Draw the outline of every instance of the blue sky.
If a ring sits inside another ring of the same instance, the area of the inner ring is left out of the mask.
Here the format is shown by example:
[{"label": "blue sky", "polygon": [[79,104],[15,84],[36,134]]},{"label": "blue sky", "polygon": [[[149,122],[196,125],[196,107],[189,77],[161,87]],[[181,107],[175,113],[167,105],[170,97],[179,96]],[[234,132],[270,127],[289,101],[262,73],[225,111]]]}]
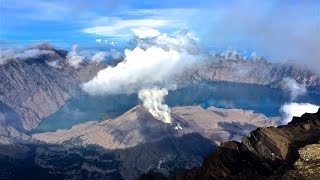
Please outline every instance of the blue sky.
[{"label": "blue sky", "polygon": [[59,43],[65,41],[72,42],[93,41],[97,38],[112,39],[128,39],[133,33],[131,29],[140,27],[150,27],[160,29],[164,31],[169,31],[176,30],[182,27],[187,27],[187,18],[182,17],[185,12],[188,17],[203,6],[195,1],[186,2],[181,0],[175,1],[164,0],[159,3],[159,1],[141,1],[119,0],[102,0],[82,1],[78,0],[70,1],[52,1],[30,0],[26,1],[14,0],[0,0],[1,24],[0,36],[2,41],[50,41]]},{"label": "blue sky", "polygon": [[26,44],[46,41],[62,47],[69,47],[75,43],[81,46],[97,45],[96,39],[103,41],[119,43],[129,41],[135,30],[146,29],[156,29],[162,32],[170,33],[183,29],[187,29],[205,45],[219,49],[232,48],[253,51],[266,56],[272,56],[276,59],[286,59],[294,57],[302,58],[319,55],[317,49],[320,45],[320,1],[313,1],[285,0],[281,1],[269,0],[237,0],[224,1],[202,0],[163,0],[159,1],[145,0],[92,0],[88,1],[80,0],[53,0],[49,1],[39,0],[30,0],[26,1],[16,0],[0,0],[0,34],[1,46],[13,44]]}]

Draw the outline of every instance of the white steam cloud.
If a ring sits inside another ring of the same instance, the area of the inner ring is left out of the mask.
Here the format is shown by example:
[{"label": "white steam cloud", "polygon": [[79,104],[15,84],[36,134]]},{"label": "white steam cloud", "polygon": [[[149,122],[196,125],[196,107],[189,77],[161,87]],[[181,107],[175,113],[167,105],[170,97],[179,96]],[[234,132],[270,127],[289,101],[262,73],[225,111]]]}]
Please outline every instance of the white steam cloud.
[{"label": "white steam cloud", "polygon": [[159,36],[161,33],[157,30],[150,28],[133,28],[135,29],[131,29],[135,34],[137,36],[140,38],[147,38]]},{"label": "white steam cloud", "polygon": [[46,61],[46,64],[52,67],[59,69],[63,68],[62,67],[59,63],[59,61],[55,60],[53,61]]},{"label": "white steam cloud", "polygon": [[164,88],[161,89],[157,87],[152,87],[154,88],[144,89],[140,90],[138,94],[139,100],[140,98],[143,102],[143,104],[154,117],[166,123],[170,123],[172,122],[171,119],[170,111],[169,107],[165,104],[164,103],[164,98],[167,94],[168,96],[168,90]]},{"label": "white steam cloud", "polygon": [[181,62],[184,60],[191,59],[191,57],[186,54],[180,53],[174,50],[166,51],[160,48],[154,47],[149,48],[145,50],[138,47],[133,50],[125,50],[125,60],[117,65],[116,67],[109,67],[103,70],[99,71],[96,77],[87,83],[83,84],[83,88],[87,93],[96,95],[100,94],[104,94],[131,93],[136,92],[146,87],[150,87],[154,85],[168,86],[165,84],[169,84],[173,74],[179,70],[179,64],[185,65]]},{"label": "white steam cloud", "polygon": [[110,42],[106,39],[102,40],[104,39],[98,38],[94,41],[96,41],[96,43],[101,44],[105,44],[110,46],[114,46],[117,44],[113,41],[110,41]]},{"label": "white steam cloud", "polygon": [[283,115],[283,118],[279,125],[285,125],[291,122],[292,118],[295,117],[301,117],[303,114],[308,113],[315,113],[319,110],[319,106],[308,103],[296,103],[291,101],[293,101],[299,96],[304,94],[307,92],[307,88],[303,85],[298,83],[295,79],[289,78],[284,78],[283,80],[284,84],[284,88],[290,91],[290,103],[285,103],[285,104],[281,106],[280,111]]},{"label": "white steam cloud", "polygon": [[122,57],[122,53],[114,49],[110,49],[110,50],[106,52],[106,57],[111,57],[113,59],[118,59]]},{"label": "white steam cloud", "polygon": [[281,111],[283,114],[283,121],[281,122],[281,126],[282,125],[288,124],[291,121],[293,117],[301,117],[303,114],[308,113],[315,113],[318,111],[319,107],[319,106],[313,104],[307,103],[286,103],[281,107]]},{"label": "white steam cloud", "polygon": [[105,58],[110,58],[114,60],[117,59],[121,58],[122,56],[122,54],[116,50],[114,49],[110,49],[109,51],[99,52],[96,53],[92,55],[91,59],[90,57],[90,62],[95,62],[99,63],[104,61],[107,59]]},{"label": "white steam cloud", "polygon": [[91,62],[95,62],[99,63],[105,60],[107,54],[105,53],[107,52],[98,52],[94,54],[91,58]]},{"label": "white steam cloud", "polygon": [[197,38],[193,36],[186,30],[182,30],[171,36],[166,34],[162,34],[152,38],[152,37],[145,39],[137,39],[136,44],[137,42],[137,46],[143,48],[141,49],[145,49],[149,47],[159,47],[167,51],[170,50],[175,50],[181,52],[185,51],[187,53],[191,55],[194,55],[201,56],[200,48],[197,42]]},{"label": "white steam cloud", "polygon": [[96,51],[86,50],[80,51],[79,52],[77,44],[72,47],[72,50],[68,53],[67,58],[67,62],[69,65],[74,67],[77,68],[83,63],[95,63],[99,64],[99,63],[104,61],[107,59],[118,59],[122,57],[122,53],[121,53],[114,49],[113,48],[108,51]]},{"label": "white steam cloud", "polygon": [[300,84],[295,80],[291,78],[284,78],[283,80],[286,86],[286,90],[287,88],[290,92],[291,101],[296,99],[299,95],[302,95],[306,93],[307,91],[306,87],[305,86]]},{"label": "white steam cloud", "polygon": [[20,51],[12,50],[14,49],[8,49],[6,50],[0,51],[0,65],[3,64],[7,63],[8,61],[18,59],[22,59],[35,58],[40,56],[42,55],[53,54],[56,52],[49,50],[31,49],[24,50]]},{"label": "white steam cloud", "polygon": [[165,34],[165,38],[161,36],[143,41],[139,41],[136,48],[132,50],[125,50],[124,56],[125,56],[124,60],[114,67],[108,67],[98,72],[97,76],[82,86],[84,91],[90,94],[95,95],[129,93],[137,92],[142,89],[149,88],[155,86],[159,86],[171,89],[175,87],[174,79],[176,74],[182,72],[184,68],[194,63],[197,57],[193,52],[189,51],[189,46],[185,43],[178,43],[184,41],[182,36],[178,37],[170,37]]},{"label": "white steam cloud", "polygon": [[[131,50],[125,50],[124,55],[124,61],[119,63],[114,67],[108,67],[98,72],[96,77],[95,77],[90,81],[82,85],[82,89],[86,92],[92,95],[117,94],[122,93],[130,93],[139,92],[139,97],[143,102],[144,106],[158,119],[167,123],[171,123],[170,111],[167,105],[164,104],[164,96],[168,94],[167,89],[171,89],[176,88],[175,77],[187,67],[193,64],[197,59],[201,58],[196,42],[187,31],[183,31],[171,36],[164,34],[150,38],[136,39],[136,47]],[[156,88],[153,87],[161,87],[164,89]]]},{"label": "white steam cloud", "polygon": [[6,64],[9,60],[14,59],[15,59],[15,51],[12,49],[8,49],[6,50],[0,51],[0,65],[2,64]]},{"label": "white steam cloud", "polygon": [[73,45],[72,48],[72,49],[67,55],[67,63],[71,66],[77,69],[84,60],[84,57],[78,54],[78,47],[77,45]]},{"label": "white steam cloud", "polygon": [[43,55],[50,54],[54,54],[54,52],[49,50],[32,49],[31,49],[29,49],[15,55],[16,58],[24,59],[37,57]]}]

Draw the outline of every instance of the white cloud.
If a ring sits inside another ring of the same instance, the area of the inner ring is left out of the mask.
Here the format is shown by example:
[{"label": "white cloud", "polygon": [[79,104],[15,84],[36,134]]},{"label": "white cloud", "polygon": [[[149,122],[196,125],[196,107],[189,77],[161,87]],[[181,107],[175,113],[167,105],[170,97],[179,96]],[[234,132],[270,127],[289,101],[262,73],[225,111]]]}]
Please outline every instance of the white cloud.
[{"label": "white cloud", "polygon": [[59,63],[60,62],[56,60],[54,61],[46,61],[46,64],[52,67],[59,69],[63,68],[62,67]]},{"label": "white cloud", "polygon": [[171,119],[170,111],[169,107],[165,104],[164,103],[164,98],[167,94],[168,96],[168,90],[164,88],[162,89],[161,89],[157,87],[152,87],[154,88],[143,89],[139,91],[138,96],[143,102],[143,104],[153,116],[157,119],[162,121],[166,123],[170,123],[172,122]]},{"label": "white cloud", "polygon": [[[320,63],[319,59],[320,55],[319,16],[319,1],[299,1],[299,3],[287,3],[290,1],[265,1],[242,0],[238,1],[231,1],[228,5],[221,8],[221,12],[217,19],[207,18],[199,22],[206,25],[201,29],[206,40],[214,43],[218,46],[227,46],[231,45],[237,47],[245,47],[249,49],[254,49],[262,55],[267,55],[269,61],[278,62],[294,62],[309,67],[320,74]],[[217,14],[216,11],[212,14]]]},{"label": "white cloud", "polygon": [[7,63],[8,61],[15,58],[15,51],[12,49],[8,49],[6,50],[0,51],[0,65],[3,64]]},{"label": "white cloud", "polygon": [[186,51],[190,54],[199,54],[200,52],[200,48],[197,42],[195,37],[191,35],[188,31],[184,29],[177,32],[172,35],[164,34],[159,35],[155,38],[141,39],[137,39],[136,43],[138,47],[140,47],[144,49],[152,46],[159,47],[163,49],[167,50],[171,49],[179,51]]},{"label": "white cloud", "polygon": [[22,51],[22,52],[15,55],[16,58],[24,59],[37,57],[41,55],[50,54],[54,54],[54,52],[49,50],[45,50],[33,49],[27,49],[29,50]]},{"label": "white cloud", "polygon": [[102,43],[102,39],[100,38],[98,39],[96,39],[97,44],[98,43]]},{"label": "white cloud", "polygon": [[157,30],[149,28],[133,28],[135,29],[131,29],[135,34],[137,36],[140,38],[146,38],[155,37],[160,35],[160,32]]},{"label": "white cloud", "polygon": [[[146,33],[154,35],[157,32],[153,29],[159,29],[168,31],[172,32],[179,29],[184,28],[188,28],[189,22],[194,20],[196,14],[202,12],[198,9],[188,8],[164,8],[162,9],[136,9],[128,11],[122,11],[118,14],[114,16],[103,16],[97,17],[92,20],[91,27],[86,28],[82,30],[83,32],[102,36],[119,37],[129,37],[135,34],[139,34],[141,35]],[[120,18],[121,17],[126,17],[126,19]]]},{"label": "white cloud", "polygon": [[110,46],[114,46],[117,44],[113,41],[108,41],[108,39],[97,38],[96,40],[95,38],[96,43],[109,45]]},{"label": "white cloud", "polygon": [[88,56],[90,60],[90,62],[95,62],[99,63],[106,60],[106,58],[110,58],[114,60],[114,59],[118,59],[122,57],[122,53],[114,49],[110,49],[109,51],[97,52],[92,55],[90,55]]},{"label": "white cloud", "polygon": [[0,65],[3,64],[4,64],[11,60],[18,59],[22,59],[35,58],[40,56],[42,55],[53,54],[56,52],[49,50],[44,50],[34,49],[30,49],[19,51],[17,51],[12,49],[8,49],[6,50],[0,51]]},{"label": "white cloud", "polygon": [[170,50],[172,51],[167,52],[160,48],[152,47],[146,50],[144,50],[138,47],[133,50],[125,50],[125,60],[117,65],[116,67],[109,67],[103,70],[99,71],[96,77],[87,83],[83,84],[83,89],[87,92],[91,94],[100,94],[127,93],[136,92],[142,88],[154,85],[155,84],[163,84],[167,82],[165,82],[170,76],[169,72],[174,70],[175,66],[178,61],[182,60],[182,56],[176,51]]},{"label": "white cloud", "polygon": [[110,50],[106,52],[106,57],[111,57],[113,59],[119,59],[122,55],[122,53],[114,49],[110,49]]},{"label": "white cloud", "polygon": [[283,124],[281,125],[285,125],[292,121],[293,116],[294,117],[301,117],[303,114],[308,113],[315,113],[318,111],[319,107],[318,105],[314,105],[309,103],[287,103],[283,105],[280,110],[283,114],[283,119],[281,123]]},{"label": "white cloud", "polygon": [[78,68],[83,61],[84,59],[84,57],[78,54],[78,47],[77,45],[73,45],[72,48],[72,49],[67,55],[67,63],[71,66],[75,68]]},{"label": "white cloud", "polygon": [[76,68],[76,69],[80,67],[82,63],[92,63],[94,62],[99,64],[99,63],[104,61],[107,59],[118,59],[122,57],[123,55],[122,53],[114,49],[113,48],[108,51],[101,51],[89,50],[85,50],[79,51],[78,45],[73,45],[71,51],[67,54],[66,61],[68,65],[73,67]]},{"label": "white cloud", "polygon": [[138,92],[139,90],[156,86],[164,87],[168,89],[175,87],[174,79],[176,74],[180,73],[183,69],[192,64],[200,57],[193,51],[195,44],[189,44],[183,43],[190,38],[186,33],[182,34],[177,34],[173,36],[163,35],[156,38],[138,40],[137,47],[132,50],[125,50],[124,57],[126,58],[116,66],[107,68],[98,72],[97,76],[87,83],[83,84],[83,90],[90,94],[103,94],[126,93]]},{"label": "white cloud", "polygon": [[94,26],[89,28],[83,29],[83,32],[91,34],[94,34],[102,36],[128,36],[132,35],[132,32],[130,32],[130,29],[141,28],[141,27],[150,28],[155,28],[159,27],[170,26],[171,22],[169,20],[159,19],[127,19],[127,20],[115,18],[110,20],[111,22],[108,23],[108,25],[104,25]]},{"label": "white cloud", "polygon": [[98,52],[94,54],[91,58],[91,62],[95,62],[99,63],[105,60],[107,54],[105,53],[107,52]]},{"label": "white cloud", "polygon": [[294,100],[299,96],[306,93],[307,91],[307,90],[305,86],[306,85],[299,84],[295,79],[289,78],[284,78],[283,81],[285,83],[286,87],[286,89],[290,91],[290,94],[291,100]]}]

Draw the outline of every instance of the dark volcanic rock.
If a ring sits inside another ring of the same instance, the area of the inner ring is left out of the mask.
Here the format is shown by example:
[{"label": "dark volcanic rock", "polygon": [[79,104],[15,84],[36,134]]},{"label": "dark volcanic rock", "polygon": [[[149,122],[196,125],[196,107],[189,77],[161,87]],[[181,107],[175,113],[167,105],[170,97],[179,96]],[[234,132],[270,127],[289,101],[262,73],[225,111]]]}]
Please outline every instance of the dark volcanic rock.
[{"label": "dark volcanic rock", "polygon": [[243,138],[241,143],[233,141],[230,141],[222,144],[215,152],[205,159],[202,166],[197,168],[178,173],[174,176],[167,178],[170,179],[219,179],[223,178],[232,179],[234,178],[239,179],[253,179],[282,178],[286,171],[290,170],[293,166],[293,164],[299,157],[298,150],[307,145],[317,143],[320,139],[320,110],[314,114],[305,114],[299,118],[294,118],[288,125],[277,127],[259,128],[251,133],[251,136]]}]

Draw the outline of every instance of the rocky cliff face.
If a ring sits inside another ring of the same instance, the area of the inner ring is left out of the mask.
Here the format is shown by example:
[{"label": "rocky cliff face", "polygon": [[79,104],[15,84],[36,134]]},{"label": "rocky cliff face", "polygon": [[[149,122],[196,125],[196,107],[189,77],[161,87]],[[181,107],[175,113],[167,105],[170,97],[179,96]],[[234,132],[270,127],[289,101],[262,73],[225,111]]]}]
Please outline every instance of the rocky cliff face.
[{"label": "rocky cliff face", "polygon": [[203,63],[188,69],[180,78],[180,80],[185,81],[189,81],[193,82],[200,81],[223,81],[232,82],[249,83],[263,85],[268,85],[274,87],[279,87],[283,86],[282,78],[290,78],[295,79],[298,83],[303,84],[312,89],[320,89],[320,78],[319,74],[316,74],[306,68],[297,65],[291,64],[270,63],[265,60],[261,58],[254,58],[250,60],[245,60],[240,56],[236,56],[226,55],[224,56],[218,55]]},{"label": "rocky cliff face", "polygon": [[[320,110],[314,114],[305,114],[299,118],[294,118],[288,125],[277,127],[259,128],[251,133],[249,137],[243,138],[241,143],[233,141],[225,142],[213,153],[205,159],[203,165],[200,167],[185,171],[168,178],[169,179],[218,179],[222,178],[261,179],[271,178],[284,179],[299,177],[291,174],[283,175],[292,168],[294,163],[299,157],[299,149],[309,144],[317,143],[320,139]],[[146,178],[149,176],[143,176]]]},{"label": "rocky cliff face", "polygon": [[[62,50],[57,50],[47,45],[45,46],[34,47],[38,50],[44,50],[50,52],[49,54],[43,54],[33,57],[29,57],[22,59],[17,57],[0,66],[0,129],[1,127],[0,135],[7,136],[11,136],[12,128],[20,132],[23,132],[35,128],[40,121],[54,112],[60,107],[73,95],[79,90],[79,84],[89,80],[105,65],[99,64],[87,64],[85,63],[78,69],[66,65],[66,59],[67,52]],[[57,63],[55,67],[49,63]]]}]

